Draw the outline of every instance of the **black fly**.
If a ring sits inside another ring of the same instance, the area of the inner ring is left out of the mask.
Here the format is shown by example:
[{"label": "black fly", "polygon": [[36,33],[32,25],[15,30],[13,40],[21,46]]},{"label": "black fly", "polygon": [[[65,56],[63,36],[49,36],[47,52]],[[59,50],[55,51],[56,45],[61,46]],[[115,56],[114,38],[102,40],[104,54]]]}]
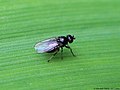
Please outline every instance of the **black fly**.
[{"label": "black fly", "polygon": [[63,51],[63,47],[65,47],[69,49],[70,49],[71,52],[73,56],[75,56],[71,48],[68,44],[68,43],[72,43],[74,40],[75,39],[74,36],[70,35],[66,35],[68,36],[60,36],[48,39],[45,40],[40,42],[35,45],[35,49],[37,52],[38,53],[54,53],[50,58],[48,61],[49,62],[59,51],[61,48],[61,59],[63,59],[63,55],[62,57]]}]

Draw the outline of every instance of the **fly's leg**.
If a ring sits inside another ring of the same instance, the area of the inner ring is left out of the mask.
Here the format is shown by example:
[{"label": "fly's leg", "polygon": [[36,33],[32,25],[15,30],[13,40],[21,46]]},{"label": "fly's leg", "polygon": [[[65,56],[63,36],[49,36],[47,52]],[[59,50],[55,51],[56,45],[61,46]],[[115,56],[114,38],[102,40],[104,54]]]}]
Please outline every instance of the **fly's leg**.
[{"label": "fly's leg", "polygon": [[63,59],[63,47],[61,47],[61,59]]},{"label": "fly's leg", "polygon": [[58,53],[58,51],[52,55],[49,59],[48,62]]},{"label": "fly's leg", "polygon": [[75,55],[72,50],[70,46],[64,46],[69,49],[70,49],[71,52],[74,57],[75,57]]},{"label": "fly's leg", "polygon": [[59,47],[54,54],[49,58],[48,63],[59,51]]}]

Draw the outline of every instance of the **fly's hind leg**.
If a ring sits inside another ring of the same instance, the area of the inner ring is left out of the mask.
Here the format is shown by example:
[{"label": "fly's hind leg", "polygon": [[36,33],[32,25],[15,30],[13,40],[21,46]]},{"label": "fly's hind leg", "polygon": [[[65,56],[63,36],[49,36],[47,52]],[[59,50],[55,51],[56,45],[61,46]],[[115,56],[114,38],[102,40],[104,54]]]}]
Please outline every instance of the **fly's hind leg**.
[{"label": "fly's hind leg", "polygon": [[59,52],[59,48],[57,48],[54,54],[49,58],[48,62]]}]

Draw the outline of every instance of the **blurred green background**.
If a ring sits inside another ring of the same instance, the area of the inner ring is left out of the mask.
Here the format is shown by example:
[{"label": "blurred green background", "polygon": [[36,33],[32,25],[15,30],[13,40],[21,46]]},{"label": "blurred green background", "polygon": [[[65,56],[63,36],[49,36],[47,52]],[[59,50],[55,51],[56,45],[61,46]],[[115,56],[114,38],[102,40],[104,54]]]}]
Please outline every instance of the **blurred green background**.
[{"label": "blurred green background", "polygon": [[[100,90],[100,88],[109,88],[109,90],[120,90],[120,0],[22,0],[24,1],[18,0],[0,0],[0,90]],[[34,47],[35,43],[50,37],[62,35],[66,35],[68,34],[75,35],[76,39],[70,46],[71,46],[73,50],[77,57],[72,56],[68,49],[64,49],[64,58],[62,61],[60,58],[60,53],[48,63],[47,60],[51,55],[47,54],[36,54]]]}]

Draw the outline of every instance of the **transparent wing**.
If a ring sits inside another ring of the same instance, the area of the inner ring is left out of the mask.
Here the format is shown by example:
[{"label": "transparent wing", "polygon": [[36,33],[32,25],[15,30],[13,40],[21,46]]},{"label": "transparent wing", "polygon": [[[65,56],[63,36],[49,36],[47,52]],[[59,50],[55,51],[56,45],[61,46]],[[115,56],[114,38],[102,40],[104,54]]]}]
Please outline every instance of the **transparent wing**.
[{"label": "transparent wing", "polygon": [[42,53],[50,51],[54,49],[54,46],[55,48],[58,44],[56,40],[56,38],[49,38],[51,39],[47,39],[43,41],[38,43],[35,45],[35,49],[37,52],[38,53]]}]

